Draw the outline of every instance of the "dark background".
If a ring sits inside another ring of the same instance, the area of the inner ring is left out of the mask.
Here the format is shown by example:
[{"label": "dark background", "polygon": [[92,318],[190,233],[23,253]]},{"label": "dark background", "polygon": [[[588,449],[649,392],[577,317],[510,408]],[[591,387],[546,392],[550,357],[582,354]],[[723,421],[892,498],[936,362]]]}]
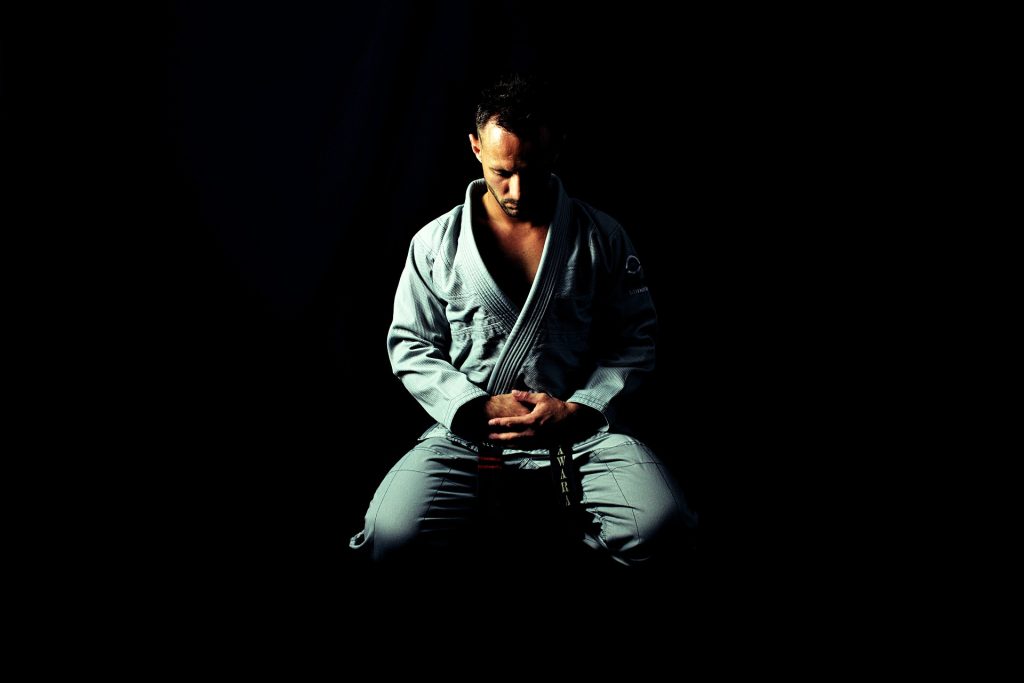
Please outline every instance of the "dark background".
[{"label": "dark background", "polygon": [[357,529],[378,481],[430,421],[391,374],[384,343],[394,290],[411,236],[418,228],[462,201],[466,183],[480,175],[466,140],[477,90],[496,76],[518,68],[544,71],[565,84],[576,115],[557,171],[571,194],[608,211],[627,227],[645,264],[660,314],[659,369],[642,433],[675,469],[695,507],[713,529],[705,463],[720,455],[727,411],[730,351],[743,353],[731,322],[744,302],[736,294],[737,227],[727,222],[736,179],[730,161],[748,137],[741,112],[729,111],[718,98],[739,84],[722,82],[698,66],[711,57],[691,48],[679,53],[683,38],[646,16],[552,13],[542,4],[371,3],[339,10],[251,10],[223,12],[175,7],[168,31],[165,123],[172,239],[186,238],[186,251],[197,260],[177,284],[174,300],[185,312],[183,348],[198,395],[185,390],[180,408],[193,419],[205,458],[233,489],[224,504],[255,508],[255,513],[237,510],[248,541],[333,554]]},{"label": "dark background", "polygon": [[466,184],[480,173],[466,141],[476,91],[497,75],[516,69],[542,70],[564,83],[577,114],[557,171],[571,194],[610,212],[630,231],[645,266],[660,315],[659,370],[649,392],[642,433],[673,467],[704,523],[703,542],[713,548],[716,522],[709,463],[734,458],[747,443],[747,404],[761,399],[757,375],[766,371],[778,318],[763,310],[763,275],[779,279],[761,246],[776,243],[770,213],[784,198],[774,196],[786,129],[774,128],[788,73],[762,73],[733,21],[720,25],[696,16],[684,27],[643,12],[553,11],[544,3],[383,3],[332,9],[237,8],[222,11],[175,4],[167,19],[161,160],[159,228],[184,258],[168,284],[166,335],[176,340],[168,349],[171,440],[182,437],[180,455],[195,474],[188,487],[201,489],[211,547],[242,543],[236,552],[344,562],[347,537],[360,528],[362,514],[379,480],[430,421],[391,374],[384,344],[395,286],[412,233],[462,200]]},{"label": "dark background", "polygon": [[[685,10],[670,19],[649,8],[550,7],[548,3],[380,2],[339,7],[167,4],[154,12],[111,15],[108,28],[80,34],[58,61],[64,79],[7,79],[31,94],[59,88],[62,106],[39,108],[39,138],[21,137],[19,180],[57,177],[62,191],[33,193],[41,225],[59,212],[72,237],[52,258],[74,276],[57,292],[60,305],[41,314],[61,322],[45,351],[68,364],[69,393],[86,412],[111,395],[115,407],[81,419],[80,428],[128,457],[110,468],[134,502],[112,511],[167,549],[158,562],[223,575],[225,586],[276,572],[327,576],[348,563],[344,549],[381,477],[430,421],[391,374],[384,346],[394,290],[412,233],[462,201],[467,182],[480,175],[466,139],[476,92],[496,76],[517,69],[541,70],[562,82],[577,112],[557,169],[569,193],[611,214],[626,227],[644,264],[660,317],[658,370],[641,402],[642,434],[674,470],[702,521],[701,552],[708,556],[776,530],[785,501],[771,498],[737,523],[735,506],[767,469],[774,474],[821,429],[820,388],[834,376],[824,345],[843,330],[823,320],[836,303],[820,285],[853,236],[854,210],[832,158],[858,143],[859,128],[836,128],[833,119],[860,106],[831,86],[847,73],[826,47],[839,31],[827,20],[812,34],[789,28],[787,17]],[[130,511],[154,510],[154,520]]]}]

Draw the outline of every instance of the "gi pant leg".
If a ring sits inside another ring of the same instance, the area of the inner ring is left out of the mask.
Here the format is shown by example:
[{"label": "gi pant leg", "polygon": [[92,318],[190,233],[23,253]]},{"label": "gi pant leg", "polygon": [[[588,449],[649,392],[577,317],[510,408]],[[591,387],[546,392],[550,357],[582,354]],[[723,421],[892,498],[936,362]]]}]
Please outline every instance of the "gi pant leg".
[{"label": "gi pant leg", "polygon": [[696,528],[697,517],[690,509],[679,486],[661,460],[642,441],[621,434],[605,433],[574,446],[574,461],[579,467],[583,507],[598,523],[585,534],[584,542],[593,549],[606,551],[616,561],[625,565],[637,565],[684,542],[686,530]]},{"label": "gi pant leg", "polygon": [[443,438],[431,438],[420,442],[394,465],[381,482],[366,512],[363,529],[351,539],[349,544],[352,549],[368,550],[375,561],[388,560],[420,550],[445,548],[452,540],[468,532],[475,505],[477,454],[466,447]]},{"label": "gi pant leg", "polygon": [[[689,509],[682,493],[663,464],[647,446],[633,437],[603,432],[573,446],[573,462],[579,472],[582,491],[581,505],[592,521],[582,539],[591,548],[607,553],[617,562],[627,565],[642,564],[663,546],[678,541],[681,530],[696,526],[696,517]],[[369,552],[374,560],[389,560],[410,553],[445,549],[470,532],[476,508],[478,453],[464,445],[444,438],[430,438],[418,443],[384,477],[367,510],[363,530],[350,539],[350,547]],[[551,466],[548,452],[505,452],[506,476],[512,476],[515,469],[535,470]],[[503,501],[505,509],[516,508],[516,499]]]}]

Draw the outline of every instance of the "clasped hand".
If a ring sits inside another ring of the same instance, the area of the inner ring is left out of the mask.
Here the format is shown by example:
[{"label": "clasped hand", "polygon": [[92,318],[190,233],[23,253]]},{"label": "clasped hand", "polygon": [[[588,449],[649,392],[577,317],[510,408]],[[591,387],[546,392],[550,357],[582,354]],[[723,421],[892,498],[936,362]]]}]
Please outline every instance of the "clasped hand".
[{"label": "clasped hand", "polygon": [[520,441],[547,435],[555,431],[556,426],[575,414],[579,408],[578,404],[564,402],[548,394],[514,390],[510,393],[493,396],[485,403],[484,408],[489,429],[488,438],[493,441]]}]

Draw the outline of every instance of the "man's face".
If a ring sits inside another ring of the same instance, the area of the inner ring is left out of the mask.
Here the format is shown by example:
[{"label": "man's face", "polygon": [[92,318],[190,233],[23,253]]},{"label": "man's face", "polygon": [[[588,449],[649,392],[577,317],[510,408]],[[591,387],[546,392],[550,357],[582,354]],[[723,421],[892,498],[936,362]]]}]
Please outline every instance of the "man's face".
[{"label": "man's face", "polygon": [[542,208],[547,198],[547,191],[553,159],[550,135],[546,129],[542,129],[537,140],[522,138],[496,125],[491,121],[479,133],[479,137],[473,134],[469,136],[473,152],[482,165],[484,178],[489,191],[502,209],[511,219],[526,220]]}]

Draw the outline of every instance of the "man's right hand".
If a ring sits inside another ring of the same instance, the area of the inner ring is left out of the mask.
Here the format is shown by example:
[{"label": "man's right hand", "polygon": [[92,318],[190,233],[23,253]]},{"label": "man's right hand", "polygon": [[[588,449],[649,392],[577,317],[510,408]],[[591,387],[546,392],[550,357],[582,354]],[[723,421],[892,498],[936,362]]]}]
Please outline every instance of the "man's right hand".
[{"label": "man's right hand", "polygon": [[531,413],[532,407],[513,398],[513,394],[509,393],[492,396],[484,403],[483,409],[484,413],[483,417],[484,427],[487,427],[486,422],[491,419],[503,417],[517,417]]},{"label": "man's right hand", "polygon": [[520,402],[513,398],[512,394],[508,393],[475,400],[468,403],[461,407],[457,414],[452,426],[454,432],[466,438],[477,441],[486,439],[488,434],[495,429],[487,424],[490,419],[502,417],[513,417],[525,415],[531,413],[532,407]]}]

